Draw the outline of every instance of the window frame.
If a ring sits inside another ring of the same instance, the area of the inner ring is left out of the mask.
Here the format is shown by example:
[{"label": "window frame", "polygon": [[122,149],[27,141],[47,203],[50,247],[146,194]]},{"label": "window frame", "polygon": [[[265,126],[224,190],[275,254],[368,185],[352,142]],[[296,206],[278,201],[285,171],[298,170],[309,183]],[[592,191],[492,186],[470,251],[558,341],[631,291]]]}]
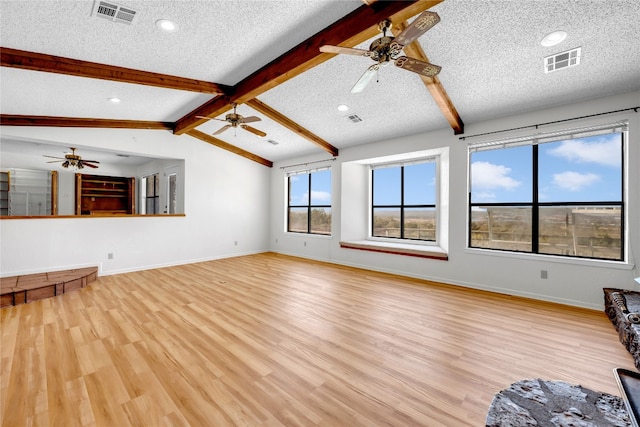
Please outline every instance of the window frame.
[{"label": "window frame", "polygon": [[[333,210],[332,203],[326,204],[313,204],[312,199],[312,188],[313,184],[312,177],[314,173],[328,171],[331,185],[333,176],[331,166],[309,169],[289,172],[285,175],[286,179],[287,199],[285,232],[304,235],[326,236],[328,237],[332,236],[333,223]],[[291,178],[295,176],[306,175],[307,175],[307,193],[308,195],[306,204],[292,204],[291,185]],[[312,212],[314,208],[317,209],[329,209],[331,212],[331,220],[329,223],[329,233],[316,232],[312,231]],[[307,220],[306,231],[290,230],[291,221],[291,213],[292,209],[306,209]],[[331,202],[333,199],[333,193],[331,190]]]},{"label": "window frame", "polygon": [[[370,200],[369,207],[370,211],[369,232],[369,237],[373,240],[381,240],[393,242],[404,242],[414,244],[436,244],[438,239],[438,200],[439,172],[438,157],[429,157],[422,159],[414,160],[388,164],[370,165]],[[405,204],[405,166],[432,163],[435,165],[435,180],[433,185],[435,197],[435,203],[431,204]],[[375,175],[375,171],[384,167],[385,168],[400,168],[400,204],[382,204],[378,205],[374,204]],[[410,238],[406,237],[405,209],[426,208],[433,209],[435,225],[433,240]],[[400,213],[400,237],[391,237],[374,235],[375,223],[375,208],[398,209]]]},{"label": "window frame", "polygon": [[[449,220],[450,212],[450,166],[451,149],[448,144],[420,150],[404,152],[348,161],[341,164],[340,197],[339,213],[340,217],[339,244],[341,249],[367,251],[377,253],[405,256],[442,261],[448,261],[450,234]],[[395,239],[376,238],[371,236],[371,168],[385,164],[415,161],[435,157],[437,182],[436,193],[436,216],[437,226],[435,242],[420,241],[416,240],[406,241]]]},{"label": "window frame", "polygon": [[[567,260],[602,261],[624,263],[628,255],[628,224],[626,224],[627,206],[625,195],[628,187],[626,165],[628,133],[628,121],[619,122],[574,129],[568,129],[532,136],[470,144],[468,148],[468,166],[467,235],[467,249],[512,254],[520,254],[547,257],[557,257]],[[570,139],[586,138],[590,136],[603,135],[613,133],[620,134],[620,201],[561,201],[543,202],[539,201],[540,190],[539,145]],[[609,207],[614,206],[620,208],[620,253],[617,259],[600,257],[540,252],[540,215],[543,208],[565,208],[582,206],[589,207],[598,206]],[[514,146],[530,145],[532,151],[531,202],[472,202],[472,152],[481,150],[504,149]],[[531,208],[531,251],[472,246],[473,222],[473,208],[488,208],[489,207]]]}]

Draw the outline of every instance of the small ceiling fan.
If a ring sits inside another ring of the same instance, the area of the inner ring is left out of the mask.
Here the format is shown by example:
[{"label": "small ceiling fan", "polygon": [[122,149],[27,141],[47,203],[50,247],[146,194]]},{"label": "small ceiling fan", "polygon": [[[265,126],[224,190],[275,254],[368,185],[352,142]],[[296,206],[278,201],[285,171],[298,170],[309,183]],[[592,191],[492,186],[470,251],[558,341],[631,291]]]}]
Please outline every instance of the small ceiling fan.
[{"label": "small ceiling fan", "polygon": [[229,123],[224,126],[214,133],[213,132],[213,136],[219,134],[230,128],[237,128],[239,127],[252,133],[260,137],[264,137],[268,134],[262,131],[247,125],[246,123],[250,123],[260,121],[262,120],[258,117],[254,116],[244,117],[241,115],[236,113],[237,104],[233,102],[233,113],[227,114],[224,119],[220,119],[203,116],[196,116],[199,118],[211,120],[216,120],[221,121]]},{"label": "small ceiling fan", "polygon": [[62,161],[62,165],[65,169],[71,166],[78,169],[82,169],[86,166],[93,168],[98,168],[97,164],[101,162],[94,160],[86,160],[81,158],[81,156],[75,154],[76,147],[71,147],[71,153],[66,153],[64,158],[60,157],[56,157],[47,155],[42,156],[55,159],[57,160],[49,161],[46,163],[54,163]]},{"label": "small ceiling fan", "polygon": [[379,28],[383,36],[373,41],[368,50],[328,45],[321,46],[320,51],[326,53],[344,54],[369,57],[377,63],[368,68],[351,90],[351,93],[357,93],[362,91],[376,74],[381,67],[387,65],[393,60],[395,65],[406,70],[429,77],[434,77],[440,72],[441,67],[424,61],[404,56],[399,56],[404,46],[412,42],[438,23],[441,19],[436,12],[424,11],[396,37],[385,35],[392,25],[390,20],[385,20],[379,23]]}]

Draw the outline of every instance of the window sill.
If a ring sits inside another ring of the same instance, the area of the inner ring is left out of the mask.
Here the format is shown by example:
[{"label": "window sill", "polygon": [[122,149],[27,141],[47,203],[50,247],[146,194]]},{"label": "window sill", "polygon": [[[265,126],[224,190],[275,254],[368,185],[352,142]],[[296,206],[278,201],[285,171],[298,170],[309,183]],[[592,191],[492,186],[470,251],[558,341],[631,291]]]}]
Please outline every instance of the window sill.
[{"label": "window sill", "polygon": [[448,254],[442,249],[436,246],[427,246],[407,244],[382,242],[377,242],[365,240],[359,241],[340,241],[340,248],[361,250],[392,254],[425,258],[443,260],[448,260]]},{"label": "window sill", "polygon": [[500,257],[527,260],[533,260],[537,262],[549,262],[563,264],[568,264],[584,266],[594,266],[608,268],[627,270],[633,269],[636,264],[632,261],[618,261],[598,259],[580,258],[564,256],[558,256],[547,254],[538,254],[495,250],[480,248],[466,248],[465,253],[484,256]]}]

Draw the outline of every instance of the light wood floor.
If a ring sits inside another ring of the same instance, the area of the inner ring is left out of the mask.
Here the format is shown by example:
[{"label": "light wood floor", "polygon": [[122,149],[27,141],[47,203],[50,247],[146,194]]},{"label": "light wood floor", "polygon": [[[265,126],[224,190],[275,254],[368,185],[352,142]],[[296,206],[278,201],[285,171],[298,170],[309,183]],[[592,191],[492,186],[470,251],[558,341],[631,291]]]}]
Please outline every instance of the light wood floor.
[{"label": "light wood floor", "polygon": [[269,253],[169,268],[101,277],[89,287],[61,296],[1,310],[1,425],[6,426],[231,426],[482,426],[493,394],[523,377],[562,380],[619,395],[611,369],[617,366],[634,369],[632,361],[604,313],[442,285]]}]

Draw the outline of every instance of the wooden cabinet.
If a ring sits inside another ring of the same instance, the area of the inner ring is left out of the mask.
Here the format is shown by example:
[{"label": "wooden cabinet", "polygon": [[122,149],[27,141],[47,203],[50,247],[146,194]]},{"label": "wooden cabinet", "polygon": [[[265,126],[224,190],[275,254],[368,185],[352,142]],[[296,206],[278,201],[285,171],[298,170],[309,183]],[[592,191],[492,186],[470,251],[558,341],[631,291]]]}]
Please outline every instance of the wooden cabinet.
[{"label": "wooden cabinet", "polygon": [[76,173],[76,215],[98,215],[131,214],[135,214],[135,178],[105,176],[82,174]]}]

